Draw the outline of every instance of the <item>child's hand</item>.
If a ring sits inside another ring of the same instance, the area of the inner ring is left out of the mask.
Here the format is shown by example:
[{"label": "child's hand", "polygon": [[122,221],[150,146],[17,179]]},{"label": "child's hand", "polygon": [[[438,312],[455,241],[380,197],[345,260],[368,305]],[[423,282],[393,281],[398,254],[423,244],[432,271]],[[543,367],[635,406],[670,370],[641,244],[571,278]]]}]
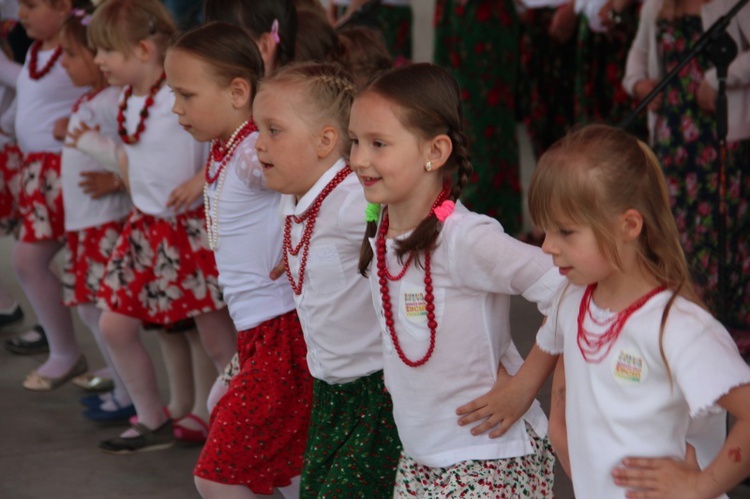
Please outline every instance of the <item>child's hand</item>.
[{"label": "child's hand", "polygon": [[66,136],[67,129],[69,118],[67,117],[63,117],[56,120],[53,126],[53,136],[56,140],[60,141],[64,141]]},{"label": "child's hand", "polygon": [[192,203],[200,197],[203,191],[204,182],[203,169],[199,173],[176,188],[171,192],[166,206],[173,209],[175,213],[179,213],[188,209]]},{"label": "child's hand", "polygon": [[566,42],[573,36],[577,22],[577,18],[572,0],[569,2],[558,7],[553,17],[548,30],[550,37],[556,42],[561,44]]},{"label": "child's hand", "polygon": [[285,272],[285,264],[283,260],[283,258],[271,272],[269,276],[272,280],[276,280],[280,278]]},{"label": "child's hand", "polygon": [[530,398],[527,390],[520,389],[517,384],[510,383],[512,378],[502,366],[498,372],[498,379],[488,393],[458,408],[456,412],[461,417],[457,423],[462,426],[484,419],[482,423],[472,428],[471,433],[476,436],[491,430],[490,437],[495,438],[502,436],[526,411],[533,400],[533,393]]},{"label": "child's hand", "polygon": [[705,79],[703,79],[697,92],[697,101],[700,108],[709,113],[716,113],[716,100],[718,95],[718,91],[710,86]]},{"label": "child's hand", "polygon": [[81,172],[81,180],[78,185],[82,188],[84,193],[89,195],[94,199],[98,199],[106,195],[123,190],[124,186],[119,176],[111,172],[93,171]]},{"label": "child's hand", "polygon": [[68,147],[77,147],[78,141],[84,134],[91,131],[97,133],[100,131],[100,127],[98,125],[92,128],[84,122],[81,122],[78,128],[68,131],[66,135],[66,141],[64,145]]},{"label": "child's hand", "polygon": [[[658,80],[654,79],[643,79],[636,83],[633,89],[634,96],[638,101],[642,101],[658,84]],[[657,111],[662,107],[663,93],[659,93],[649,104],[647,108],[651,111]]]},{"label": "child's hand", "polygon": [[698,478],[700,471],[694,448],[688,444],[684,462],[670,458],[626,458],[622,460],[623,467],[615,468],[612,472],[614,481],[618,486],[629,489],[625,497],[632,498],[666,498],[685,499],[693,497],[700,497],[698,486]]}]

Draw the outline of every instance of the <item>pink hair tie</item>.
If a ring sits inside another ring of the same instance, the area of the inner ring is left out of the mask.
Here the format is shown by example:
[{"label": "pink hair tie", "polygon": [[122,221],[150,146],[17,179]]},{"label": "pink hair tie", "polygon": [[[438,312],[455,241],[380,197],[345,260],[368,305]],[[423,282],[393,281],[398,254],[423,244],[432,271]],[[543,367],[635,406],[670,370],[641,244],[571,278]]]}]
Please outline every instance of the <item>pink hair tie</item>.
[{"label": "pink hair tie", "polygon": [[276,44],[280,44],[280,38],[278,33],[279,31],[279,24],[278,19],[274,19],[273,23],[272,24],[270,33],[272,38]]},{"label": "pink hair tie", "polygon": [[439,207],[434,208],[434,213],[439,222],[444,222],[453,212],[455,207],[455,203],[450,200],[444,200]]}]

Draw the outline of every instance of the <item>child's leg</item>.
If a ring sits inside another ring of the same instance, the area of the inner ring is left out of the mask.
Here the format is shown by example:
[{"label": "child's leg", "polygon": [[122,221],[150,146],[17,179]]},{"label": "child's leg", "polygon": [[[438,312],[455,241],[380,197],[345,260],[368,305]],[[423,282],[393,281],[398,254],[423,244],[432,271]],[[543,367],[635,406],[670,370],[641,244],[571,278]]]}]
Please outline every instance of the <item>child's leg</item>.
[{"label": "child's leg", "polygon": [[226,307],[222,309],[202,314],[195,317],[195,321],[206,352],[214,364],[217,372],[221,372],[230,361],[236,350],[236,336],[237,334]]},{"label": "child's leg", "polygon": [[62,286],[56,275],[50,269],[50,263],[55,255],[62,248],[62,243],[54,240],[48,240],[31,243],[18,241],[13,248],[13,265],[19,281],[47,335],[50,351],[49,359],[35,371],[40,375],[51,379],[66,375],[81,357],[81,351],[75,337],[72,319],[69,309],[62,304]]},{"label": "child's leg", "polygon": [[[216,378],[216,368],[203,347],[203,343],[200,337],[196,331],[191,331],[187,337],[190,344],[190,351],[193,361],[193,384],[195,388],[195,393],[193,406],[190,413],[207,422],[209,417],[207,403],[209,394]],[[197,430],[201,430],[197,422],[189,420],[180,421],[181,425],[189,429]]]},{"label": "child's leg", "polygon": [[292,478],[292,482],[289,486],[283,487],[278,488],[276,495],[281,495],[285,499],[298,499],[300,494],[299,495],[301,478],[302,477],[299,476]]},{"label": "child's leg", "polygon": [[108,374],[113,379],[114,387],[111,396],[114,400],[107,400],[102,404],[101,409],[105,411],[114,411],[119,408],[131,405],[132,401],[129,395],[126,387],[118,372],[114,367],[107,343],[103,337],[99,324],[103,312],[92,303],[77,305],[78,314],[82,321],[90,330],[105,361]]},{"label": "child's leg", "polygon": [[169,400],[168,409],[170,416],[174,419],[180,418],[189,412],[194,404],[194,392],[193,369],[189,342],[186,337],[189,332],[177,332],[171,333],[161,329],[157,332],[160,348],[166,369],[169,388]]},{"label": "child's leg", "polygon": [[215,380],[208,396],[207,405],[208,414],[211,414],[221,398],[227,393],[231,380],[236,374],[240,372],[239,358],[239,354],[235,352],[229,364],[227,364],[219,376]]},{"label": "child's leg", "polygon": [[199,477],[195,477],[195,482],[197,490],[204,499],[209,499],[213,498],[220,499],[241,499],[280,498],[278,491],[271,495],[259,494],[255,494],[247,487],[243,485],[235,485],[225,484],[204,479]]},{"label": "child's leg", "polygon": [[[140,339],[139,330],[141,324],[140,320],[110,311],[103,311],[100,321],[100,328],[104,338],[107,343],[114,367],[119,372],[136,408],[140,423],[151,429],[156,429],[166,422],[166,417],[163,411],[163,404],[159,394],[155,369],[148,352]],[[127,437],[133,437],[137,435],[131,428],[121,435]]]}]

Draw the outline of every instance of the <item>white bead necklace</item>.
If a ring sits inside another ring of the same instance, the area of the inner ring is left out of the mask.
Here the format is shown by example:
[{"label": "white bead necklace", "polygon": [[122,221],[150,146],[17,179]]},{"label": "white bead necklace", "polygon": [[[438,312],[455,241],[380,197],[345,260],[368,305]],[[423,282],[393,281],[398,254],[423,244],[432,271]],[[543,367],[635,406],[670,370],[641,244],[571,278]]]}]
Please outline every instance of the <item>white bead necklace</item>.
[{"label": "white bead necklace", "polygon": [[[233,132],[226,144],[226,151],[215,172],[215,176],[211,178],[210,171],[211,166],[214,161],[214,149],[220,146],[217,139],[211,140],[211,147],[205,170],[206,180],[204,184],[203,194],[204,198],[204,207],[209,248],[214,251],[218,248],[219,238],[219,223],[218,212],[219,198],[222,191],[227,169],[226,167],[240,143],[251,133],[257,129],[251,120],[246,120]],[[212,204],[209,193],[209,188],[216,180],[216,193]]]}]

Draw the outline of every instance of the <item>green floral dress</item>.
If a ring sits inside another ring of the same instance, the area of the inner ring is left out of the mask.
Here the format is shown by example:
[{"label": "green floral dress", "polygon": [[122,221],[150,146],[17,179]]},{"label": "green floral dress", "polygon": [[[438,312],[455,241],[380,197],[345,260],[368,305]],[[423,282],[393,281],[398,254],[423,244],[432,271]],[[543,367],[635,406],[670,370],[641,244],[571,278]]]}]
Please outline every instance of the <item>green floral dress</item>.
[{"label": "green floral dress", "polygon": [[464,192],[463,201],[471,210],[497,218],[509,234],[517,234],[521,228],[521,193],[518,144],[516,138],[515,95],[519,53],[519,24],[513,0],[468,0],[464,6],[458,0],[437,0],[435,18],[435,62],[451,71],[461,89],[461,98],[474,171],[470,184]]},{"label": "green floral dress", "polygon": [[563,43],[556,42],[549,35],[549,27],[557,8],[548,8],[528,9],[521,19],[520,69],[517,93],[517,115],[524,124],[529,135],[537,158],[556,141],[563,137],[574,122],[574,92],[576,49],[576,41],[575,36]]},{"label": "green floral dress", "polygon": [[[637,28],[637,10],[640,4],[635,2],[622,14],[623,20],[621,24],[609,32],[605,33],[594,32],[590,27],[588,18],[584,15],[579,15],[578,40],[575,85],[575,109],[576,123],[583,125],[593,123],[602,123],[616,125],[630,113],[634,106],[634,101],[625,91],[622,84],[628,52]],[[647,137],[646,113],[642,112],[630,128],[629,131],[645,141]]]},{"label": "green floral dress", "polygon": [[[722,301],[726,312],[720,319],[730,329],[745,355],[750,349],[750,261],[748,238],[750,230],[750,140],[728,143],[726,170],[727,191],[725,199],[728,216],[726,261],[727,277],[724,297],[720,292],[718,280],[720,256],[717,225],[718,215],[718,148],[715,125],[715,115],[706,113],[699,108],[695,97],[705,71],[711,65],[704,55],[700,55],[685,67],[663,92],[663,102],[654,127],[654,151],[661,160],[669,188],[672,207],[682,243],[695,282],[708,306],[714,314],[719,313]],[[682,16],[672,21],[658,20],[657,43],[665,70],[670,71],[686,56],[693,44],[702,34],[702,24],[699,16]]]}]

